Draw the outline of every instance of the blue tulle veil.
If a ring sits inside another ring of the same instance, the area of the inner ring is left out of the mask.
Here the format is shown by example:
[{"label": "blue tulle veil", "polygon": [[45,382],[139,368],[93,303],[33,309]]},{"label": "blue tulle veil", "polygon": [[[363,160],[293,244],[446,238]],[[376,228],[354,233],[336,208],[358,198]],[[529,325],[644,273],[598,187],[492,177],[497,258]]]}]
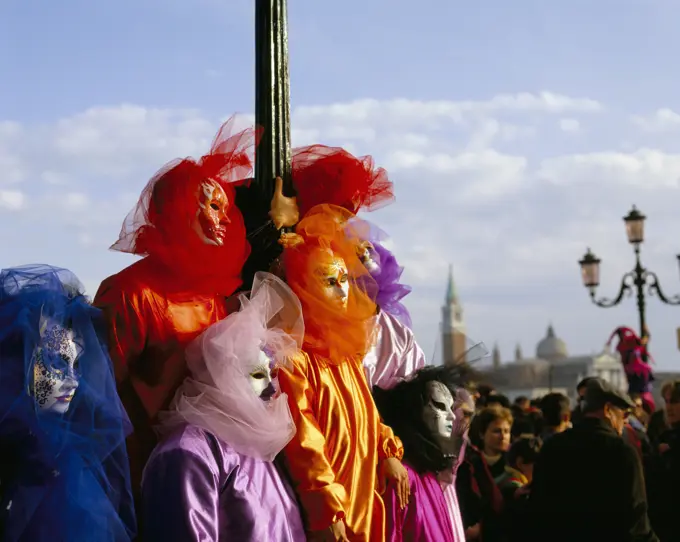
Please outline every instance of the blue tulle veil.
[{"label": "blue tulle veil", "polygon": [[[0,273],[0,515],[2,540],[40,542],[44,540],[121,542],[131,540],[135,533],[135,519],[131,493],[125,438],[132,428],[118,397],[111,362],[107,352],[99,310],[91,306],[78,279],[68,270],[45,265],[32,265],[4,270]],[[50,370],[64,371],[64,361],[59,352],[41,345],[40,325],[43,318],[72,331],[78,352],[76,375],[78,387],[66,413],[59,414],[39,408],[32,391],[37,348],[41,346],[41,362]]]}]

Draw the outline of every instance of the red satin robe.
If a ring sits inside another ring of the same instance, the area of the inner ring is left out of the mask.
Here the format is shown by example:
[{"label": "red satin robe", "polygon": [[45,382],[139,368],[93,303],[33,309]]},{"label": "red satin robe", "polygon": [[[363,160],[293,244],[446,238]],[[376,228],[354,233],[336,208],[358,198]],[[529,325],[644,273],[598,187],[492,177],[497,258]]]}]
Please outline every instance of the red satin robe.
[{"label": "red satin robe", "polygon": [[102,309],[107,319],[110,351],[120,396],[134,427],[134,432],[127,440],[133,487],[135,491],[140,487],[143,468],[157,441],[153,429],[157,414],[168,406],[180,384],[188,374],[184,354],[186,345],[208,327],[228,314],[225,296],[201,295],[184,291],[168,292],[168,276],[163,277],[163,284],[159,280],[163,267],[148,256],[103,281],[95,297],[94,305]]}]

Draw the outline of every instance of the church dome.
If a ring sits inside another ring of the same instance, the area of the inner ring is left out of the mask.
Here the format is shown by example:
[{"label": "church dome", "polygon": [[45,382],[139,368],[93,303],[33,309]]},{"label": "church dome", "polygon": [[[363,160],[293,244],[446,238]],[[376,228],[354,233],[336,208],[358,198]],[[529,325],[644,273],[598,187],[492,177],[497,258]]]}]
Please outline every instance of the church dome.
[{"label": "church dome", "polygon": [[550,361],[557,361],[568,357],[568,353],[566,343],[561,339],[556,336],[552,324],[548,328],[546,336],[538,343],[536,351],[536,357],[542,359]]}]

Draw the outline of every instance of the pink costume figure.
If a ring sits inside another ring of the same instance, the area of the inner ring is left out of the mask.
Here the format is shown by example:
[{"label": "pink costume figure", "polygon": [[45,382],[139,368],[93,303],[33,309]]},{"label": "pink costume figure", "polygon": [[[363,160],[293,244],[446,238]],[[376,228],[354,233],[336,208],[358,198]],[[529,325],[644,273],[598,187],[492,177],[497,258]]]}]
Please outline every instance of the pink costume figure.
[{"label": "pink costume figure", "polygon": [[607,343],[608,347],[615,337],[619,339],[616,349],[620,356],[628,382],[628,394],[639,394],[652,410],[656,410],[651,390],[651,383],[654,379],[650,364],[652,359],[647,350],[648,334],[641,338],[629,327],[618,327],[612,333]]},{"label": "pink costume figure", "polygon": [[445,367],[422,368],[408,380],[401,382],[390,390],[374,388],[376,403],[385,422],[390,424],[404,444],[404,465],[408,471],[411,488],[411,497],[406,508],[399,507],[394,486],[388,485],[384,498],[386,507],[387,521],[386,539],[390,542],[420,542],[439,541],[444,542],[465,541],[462,529],[452,529],[448,506],[441,483],[442,475],[449,477],[462,456],[468,417],[464,411],[469,403],[470,396],[461,385],[465,369],[459,366]]},{"label": "pink costume figure", "polygon": [[[399,302],[410,292],[410,288],[399,283],[402,270],[393,255],[379,243],[379,239],[385,237],[375,227],[361,237],[373,239],[360,247],[360,259],[369,272],[378,288],[376,299],[379,303],[379,312],[376,317],[377,334],[373,346],[363,360],[364,369],[371,388],[376,386],[387,390],[408,379],[412,374],[426,366],[427,362],[423,350],[418,344],[412,331],[406,323],[411,321],[406,308]],[[464,443],[459,458],[448,473],[440,473],[439,478],[443,490],[451,528],[455,542],[465,542],[464,529],[455,487],[455,473],[464,455]],[[459,418],[455,423],[466,423]],[[474,410],[474,405],[469,409]]]},{"label": "pink costume figure", "polygon": [[142,484],[143,536],[147,541],[180,540],[184,542],[216,542],[237,540],[241,542],[304,542],[306,538],[302,520],[293,490],[274,459],[297,433],[285,394],[277,393],[276,370],[290,365],[289,358],[298,354],[305,333],[300,302],[284,282],[271,274],[256,273],[250,298],[240,294],[241,310],[210,327],[187,347],[187,362],[191,375],[181,385],[169,411],[160,412],[162,440],[153,452],[146,467]]}]

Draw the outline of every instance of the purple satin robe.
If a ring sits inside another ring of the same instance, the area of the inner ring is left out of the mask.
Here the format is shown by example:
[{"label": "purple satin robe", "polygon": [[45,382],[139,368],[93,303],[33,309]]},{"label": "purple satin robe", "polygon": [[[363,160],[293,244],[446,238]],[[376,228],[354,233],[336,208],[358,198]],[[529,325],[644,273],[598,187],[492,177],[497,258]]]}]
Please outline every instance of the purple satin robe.
[{"label": "purple satin robe", "polygon": [[236,453],[232,448],[208,432],[196,426],[188,425],[179,428],[167,436],[154,450],[145,468],[142,485],[143,540],[152,541],[215,542],[305,542],[306,538],[300,513],[293,490],[274,464]]},{"label": "purple satin robe", "polygon": [[376,341],[372,349],[368,352],[363,361],[365,372],[371,387],[378,386],[384,389],[389,389],[413,373],[426,365],[425,354],[415,340],[413,332],[396,318],[385,311],[381,310],[376,317],[376,324],[378,331]]},{"label": "purple satin robe", "polygon": [[404,466],[408,472],[411,489],[411,496],[405,509],[400,509],[399,502],[395,488],[393,484],[389,484],[384,496],[386,515],[386,542],[454,542],[454,537],[443,491],[434,473],[419,474],[404,461]]}]

